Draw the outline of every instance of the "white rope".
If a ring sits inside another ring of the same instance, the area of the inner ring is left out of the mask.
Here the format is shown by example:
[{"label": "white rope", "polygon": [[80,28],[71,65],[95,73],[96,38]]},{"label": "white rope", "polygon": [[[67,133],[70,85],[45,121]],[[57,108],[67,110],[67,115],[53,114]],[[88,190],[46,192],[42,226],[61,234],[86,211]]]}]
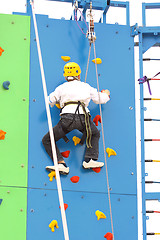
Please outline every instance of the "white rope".
[{"label": "white rope", "polygon": [[87,65],[85,77],[85,83],[86,83],[88,71],[89,64],[90,58],[91,48],[91,44],[90,44],[88,58]]},{"label": "white rope", "polygon": [[[99,106],[101,119],[102,137],[103,141],[103,146],[105,161],[106,172],[107,184],[108,193],[109,203],[110,212],[111,224],[112,232],[113,236],[113,240],[114,240],[114,234],[113,221],[112,214],[111,203],[110,190],[109,183],[108,170],[107,166],[106,151],[105,143],[104,130],[103,124],[102,111],[101,105],[99,102]],[[97,68],[96,55],[95,42],[93,42],[94,50],[95,66],[96,72],[97,84],[97,88],[99,94],[99,87],[98,72]],[[99,95],[99,101],[100,103],[100,93]]]},{"label": "white rope", "polygon": [[42,58],[40,45],[38,33],[37,24],[35,14],[35,12],[32,0],[30,0],[31,7],[32,9],[32,13],[35,31],[37,45],[39,60],[40,68],[41,72],[42,82],[44,94],[46,109],[48,121],[49,130],[51,142],[53,156],[56,174],[57,187],[60,205],[63,226],[64,236],[65,240],[69,240],[68,230],[64,205],[62,190],[60,178],[60,174],[59,174],[57,158],[55,143],[53,132],[51,117],[48,101],[48,97],[46,84],[44,71]]}]

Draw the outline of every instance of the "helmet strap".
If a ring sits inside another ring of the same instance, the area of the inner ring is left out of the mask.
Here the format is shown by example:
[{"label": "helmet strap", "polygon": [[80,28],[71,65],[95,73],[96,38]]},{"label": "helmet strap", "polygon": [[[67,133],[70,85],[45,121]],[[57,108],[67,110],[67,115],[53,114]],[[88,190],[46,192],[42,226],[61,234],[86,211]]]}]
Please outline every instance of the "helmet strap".
[{"label": "helmet strap", "polygon": [[70,76],[66,77],[66,80],[69,81],[78,80],[79,81],[78,77],[76,76]]}]

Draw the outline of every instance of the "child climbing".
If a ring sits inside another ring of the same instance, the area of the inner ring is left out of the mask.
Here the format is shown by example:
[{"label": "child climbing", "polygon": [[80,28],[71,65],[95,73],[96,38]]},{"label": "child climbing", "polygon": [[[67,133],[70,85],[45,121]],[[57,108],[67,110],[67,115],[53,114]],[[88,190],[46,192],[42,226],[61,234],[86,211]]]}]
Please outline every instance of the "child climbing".
[{"label": "child climbing", "polygon": [[[103,167],[104,163],[98,161],[99,149],[99,141],[100,135],[99,131],[91,119],[90,113],[88,107],[87,107],[91,99],[95,104],[104,104],[110,100],[110,94],[109,90],[104,90],[98,93],[97,89],[93,88],[87,83],[81,82],[80,79],[81,70],[79,64],[72,62],[68,62],[64,67],[64,76],[67,81],[56,88],[48,97],[50,106],[53,107],[57,103],[59,103],[61,108],[60,119],[58,123],[53,129],[54,134],[55,142],[62,138],[67,141],[66,134],[70,132],[75,129],[79,130],[83,135],[80,144],[83,144],[86,138],[86,146],[85,157],[83,163],[83,168],[88,169],[92,168]],[[56,148],[58,163],[58,168],[61,174],[69,174],[69,168],[66,164],[58,148],[56,142]],[[43,137],[42,142],[46,151],[53,161],[50,137],[49,132]],[[46,169],[51,171],[55,170],[55,166],[47,166]]]}]

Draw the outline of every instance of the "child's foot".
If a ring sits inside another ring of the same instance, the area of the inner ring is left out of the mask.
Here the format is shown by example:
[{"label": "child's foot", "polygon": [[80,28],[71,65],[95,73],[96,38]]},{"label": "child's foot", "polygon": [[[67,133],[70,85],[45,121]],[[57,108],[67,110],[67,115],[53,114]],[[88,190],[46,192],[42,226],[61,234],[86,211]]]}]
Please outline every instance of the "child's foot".
[{"label": "child's foot", "polygon": [[103,162],[99,162],[95,160],[91,159],[88,161],[83,161],[83,167],[86,169],[94,168],[103,167],[104,165],[104,163]]},{"label": "child's foot", "polygon": [[[68,166],[64,163],[59,163],[58,165],[58,169],[61,174],[65,175],[69,173],[69,167],[66,167]],[[46,166],[46,170],[51,171],[55,171],[55,166]]]}]

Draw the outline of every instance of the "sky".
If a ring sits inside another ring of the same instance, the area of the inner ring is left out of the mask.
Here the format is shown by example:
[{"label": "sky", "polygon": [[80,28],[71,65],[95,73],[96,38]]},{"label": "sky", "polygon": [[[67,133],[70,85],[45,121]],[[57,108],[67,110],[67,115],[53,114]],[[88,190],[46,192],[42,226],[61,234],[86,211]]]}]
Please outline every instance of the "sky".
[{"label": "sky", "polygon": [[[140,113],[139,98],[140,100],[139,91],[139,84],[137,84],[137,80],[139,77],[139,61],[138,48],[135,48],[135,81],[136,97],[137,137],[137,164],[138,186],[138,191],[139,199],[138,197],[139,225],[139,240],[142,240],[141,215],[141,180],[140,137]],[[35,10],[37,14],[43,14],[47,15],[51,18],[59,18],[64,17],[69,20],[72,13],[72,9],[71,4],[69,6],[64,3],[57,3],[49,1],[41,0],[35,0]],[[136,22],[140,26],[142,26],[142,2],[153,3],[160,2],[160,0],[143,0],[129,0],[130,6],[130,26],[134,25]],[[26,0],[0,0],[0,13],[11,14],[14,12],[26,12]],[[110,8],[107,14],[107,23],[111,23],[115,24],[117,22],[120,24],[125,24],[125,9],[115,8]],[[160,131],[159,122],[153,122],[151,123],[145,123],[145,138],[160,138]],[[160,10],[146,10],[146,20],[147,26],[160,26]],[[145,118],[160,118],[160,111],[156,111],[159,109],[159,103],[155,101],[149,102],[144,104],[146,108],[147,106],[147,111],[145,113]],[[160,160],[160,154],[158,150],[159,148],[159,143],[147,143],[148,145],[145,149],[145,153],[146,159],[151,159]],[[149,175],[145,180],[154,180],[160,181],[160,163],[156,164],[146,164],[146,171]],[[160,71],[159,66],[159,61],[150,62],[144,62],[144,75],[151,77]],[[153,214],[147,222],[147,226],[148,232],[160,232],[159,225],[160,220],[160,216]],[[144,57],[155,58],[160,58],[160,52],[159,48],[152,48],[144,54]],[[160,97],[160,83],[156,82],[151,83],[151,85],[153,96],[151,97]],[[156,201],[148,201],[147,204],[147,208],[151,210],[160,210],[160,202]],[[151,185],[146,186],[146,191],[152,192],[155,191],[160,191],[159,185]],[[98,21],[102,13],[103,12],[96,12],[95,15],[95,21]],[[149,98],[148,90],[146,86],[144,86],[144,96]],[[160,238],[154,235],[154,240],[158,240]],[[153,237],[148,237],[147,240],[149,240]],[[138,41],[137,37],[135,41]]]}]

